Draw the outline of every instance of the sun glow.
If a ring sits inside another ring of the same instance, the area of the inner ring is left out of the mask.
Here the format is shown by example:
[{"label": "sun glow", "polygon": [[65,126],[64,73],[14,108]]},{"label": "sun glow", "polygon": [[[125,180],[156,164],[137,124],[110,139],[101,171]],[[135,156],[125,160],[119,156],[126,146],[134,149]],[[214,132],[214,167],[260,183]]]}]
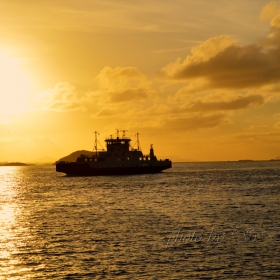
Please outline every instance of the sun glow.
[{"label": "sun glow", "polygon": [[32,84],[30,79],[21,66],[23,60],[9,56],[7,52],[0,50],[0,109],[1,115],[5,116],[19,114],[25,112],[30,109],[30,105],[32,89]]}]

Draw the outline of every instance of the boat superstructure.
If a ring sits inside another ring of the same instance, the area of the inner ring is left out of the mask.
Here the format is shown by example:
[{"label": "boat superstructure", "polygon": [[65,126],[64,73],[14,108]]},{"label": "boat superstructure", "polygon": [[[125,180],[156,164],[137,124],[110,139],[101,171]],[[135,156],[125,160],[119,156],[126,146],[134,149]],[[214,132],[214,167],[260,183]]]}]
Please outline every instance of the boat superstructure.
[{"label": "boat superstructure", "polygon": [[117,129],[117,135],[115,138],[111,135],[109,138],[105,139],[106,149],[98,150],[97,145],[99,143],[97,139],[97,132],[95,132],[95,141],[94,150],[91,156],[81,154],[75,162],[70,162],[60,161],[56,163],[56,172],[62,172],[68,175],[86,176],[103,175],[117,175],[134,174],[157,173],[165,169],[173,167],[170,159],[158,160],[154,153],[153,145],[151,145],[149,154],[144,155],[141,150],[139,140],[139,135],[137,132],[137,148],[131,147],[131,139],[125,136],[125,130],[120,138],[119,133]]}]

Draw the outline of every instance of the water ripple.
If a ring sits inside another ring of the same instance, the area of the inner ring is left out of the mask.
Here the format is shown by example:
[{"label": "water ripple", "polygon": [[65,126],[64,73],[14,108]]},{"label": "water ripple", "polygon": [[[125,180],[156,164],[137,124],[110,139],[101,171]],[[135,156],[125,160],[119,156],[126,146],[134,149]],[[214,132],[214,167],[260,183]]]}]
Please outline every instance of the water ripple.
[{"label": "water ripple", "polygon": [[0,167],[0,279],[150,279],[279,279],[280,235],[279,212],[280,190],[279,185],[280,169],[279,162],[229,163],[175,163],[173,168],[161,174],[132,176],[84,177],[67,177],[56,174],[53,166]]}]

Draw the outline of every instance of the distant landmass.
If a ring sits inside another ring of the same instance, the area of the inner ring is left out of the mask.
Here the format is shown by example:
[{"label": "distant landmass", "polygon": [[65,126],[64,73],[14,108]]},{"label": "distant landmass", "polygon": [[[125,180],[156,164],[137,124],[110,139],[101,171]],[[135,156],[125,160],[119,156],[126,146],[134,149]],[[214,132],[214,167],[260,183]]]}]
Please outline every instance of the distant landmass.
[{"label": "distant landmass", "polygon": [[55,158],[47,156],[46,156],[39,158],[35,159],[32,161],[31,162],[43,164],[49,163],[53,163],[55,160]]},{"label": "distant landmass", "polygon": [[0,166],[29,166],[29,164],[18,162],[9,162],[5,163],[0,163]]},{"label": "distant landmass", "polygon": [[272,161],[277,160],[275,161],[280,161],[280,156],[277,157],[270,160]]},{"label": "distant landmass", "polygon": [[70,154],[69,155],[59,159],[58,161],[62,161],[71,162],[76,161],[76,159],[82,154],[91,156],[93,152],[92,151],[82,150],[78,150],[80,151],[76,151]]}]

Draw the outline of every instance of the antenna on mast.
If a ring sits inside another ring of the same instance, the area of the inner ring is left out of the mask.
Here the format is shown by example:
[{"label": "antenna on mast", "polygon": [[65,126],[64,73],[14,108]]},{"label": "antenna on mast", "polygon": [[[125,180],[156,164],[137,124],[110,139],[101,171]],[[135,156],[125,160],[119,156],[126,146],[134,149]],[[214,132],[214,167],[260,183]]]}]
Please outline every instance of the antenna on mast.
[{"label": "antenna on mast", "polygon": [[125,138],[125,132],[128,130],[122,130],[123,134],[122,132],[122,138]]},{"label": "antenna on mast", "polygon": [[137,131],[136,135],[137,139],[136,144],[137,142],[137,150],[140,151],[141,149],[139,138],[139,134]]},{"label": "antenna on mast", "polygon": [[99,132],[95,131],[94,133],[95,135],[95,139],[94,146],[93,150],[95,151],[95,155],[98,156],[98,143],[101,147],[103,151],[104,150],[103,146],[100,144],[97,138],[97,135],[100,135]]}]

